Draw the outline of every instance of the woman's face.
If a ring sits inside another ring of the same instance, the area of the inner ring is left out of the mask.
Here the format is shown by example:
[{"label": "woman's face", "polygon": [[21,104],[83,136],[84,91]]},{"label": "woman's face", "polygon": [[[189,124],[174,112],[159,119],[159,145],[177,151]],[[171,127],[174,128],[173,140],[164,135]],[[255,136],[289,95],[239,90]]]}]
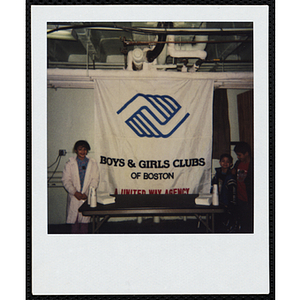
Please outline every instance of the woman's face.
[{"label": "woman's face", "polygon": [[81,146],[80,146],[76,149],[75,153],[76,151],[77,157],[81,160],[82,160],[86,157],[87,153],[87,149],[85,147]]}]

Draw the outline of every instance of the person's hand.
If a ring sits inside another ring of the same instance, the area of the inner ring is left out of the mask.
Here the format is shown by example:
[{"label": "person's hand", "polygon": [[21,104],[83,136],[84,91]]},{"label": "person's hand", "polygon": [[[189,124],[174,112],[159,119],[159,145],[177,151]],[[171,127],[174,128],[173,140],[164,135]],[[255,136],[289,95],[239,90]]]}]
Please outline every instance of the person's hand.
[{"label": "person's hand", "polygon": [[82,200],[85,200],[89,197],[85,194],[81,194],[82,196]]},{"label": "person's hand", "polygon": [[76,191],[74,195],[78,200],[82,200],[83,194],[79,193],[81,192]]}]

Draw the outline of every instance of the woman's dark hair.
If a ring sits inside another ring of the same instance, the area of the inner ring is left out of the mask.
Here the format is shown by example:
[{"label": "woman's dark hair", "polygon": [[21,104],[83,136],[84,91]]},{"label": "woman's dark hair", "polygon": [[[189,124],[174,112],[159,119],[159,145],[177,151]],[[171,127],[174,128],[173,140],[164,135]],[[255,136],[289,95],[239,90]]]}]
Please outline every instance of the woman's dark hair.
[{"label": "woman's dark hair", "polygon": [[227,157],[229,160],[231,164],[233,161],[233,159],[231,155],[226,153],[225,153],[220,156],[220,160],[218,161],[220,161],[225,157]]},{"label": "woman's dark hair", "polygon": [[77,150],[79,146],[81,146],[87,149],[88,152],[90,149],[91,149],[89,144],[88,142],[83,140],[80,140],[76,142],[73,149],[73,152],[77,152],[75,151]]},{"label": "woman's dark hair", "polygon": [[250,157],[251,155],[251,148],[249,144],[245,142],[240,142],[238,143],[237,143],[234,149],[235,154],[236,153],[240,153],[245,154],[247,151]]}]

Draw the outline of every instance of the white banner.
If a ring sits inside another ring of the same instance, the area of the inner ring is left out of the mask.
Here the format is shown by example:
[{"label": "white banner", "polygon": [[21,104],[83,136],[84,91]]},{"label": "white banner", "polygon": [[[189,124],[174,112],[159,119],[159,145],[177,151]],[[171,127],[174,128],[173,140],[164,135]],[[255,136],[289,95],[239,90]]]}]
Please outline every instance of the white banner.
[{"label": "white banner", "polygon": [[180,78],[167,76],[157,78],[154,72],[146,78],[129,77],[127,72],[126,77],[111,76],[107,78],[95,79],[95,147],[96,157],[100,164],[100,185],[98,190],[116,194],[184,194],[209,193],[211,185],[212,120],[213,80],[204,80],[188,79],[188,76]]}]

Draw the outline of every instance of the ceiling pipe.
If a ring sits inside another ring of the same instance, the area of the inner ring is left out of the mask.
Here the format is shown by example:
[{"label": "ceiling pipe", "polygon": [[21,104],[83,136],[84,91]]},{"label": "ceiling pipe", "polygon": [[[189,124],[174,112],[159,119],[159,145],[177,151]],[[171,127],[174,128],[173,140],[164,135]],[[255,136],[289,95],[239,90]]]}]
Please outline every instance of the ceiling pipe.
[{"label": "ceiling pipe", "polygon": [[[153,50],[149,50],[146,54],[147,61],[151,63],[152,62],[159,56],[163,49],[165,45],[164,43],[157,43],[154,49]],[[157,26],[159,28],[163,27],[166,28],[171,28],[173,27],[173,23],[171,22],[159,22]],[[166,40],[166,34],[164,33],[158,35],[158,42],[165,42]]]},{"label": "ceiling pipe", "polygon": [[132,71],[132,70],[136,71],[144,69],[143,68],[144,61],[146,60],[145,56],[145,52],[143,50],[139,48],[135,48],[134,50],[128,52],[127,59],[128,64],[127,65],[127,70]]},{"label": "ceiling pipe", "polygon": [[215,40],[209,40],[211,41],[205,40],[201,40],[195,41],[197,40],[191,41],[175,41],[177,42],[166,41],[162,42],[154,41],[148,42],[150,41],[128,41],[124,38],[123,37],[122,41],[125,47],[128,46],[135,46],[152,45],[159,44],[157,43],[168,44],[172,43],[179,44],[196,44],[200,43],[211,44],[215,44],[234,43],[251,43],[254,41],[250,40],[219,40],[221,41]]},{"label": "ceiling pipe", "polygon": [[167,28],[169,29],[162,28],[158,28],[154,29],[150,28],[145,28],[131,27],[104,25],[103,24],[98,26],[94,25],[79,25],[63,26],[54,28],[48,30],[47,34],[51,34],[53,32],[62,30],[77,29],[88,28],[92,30],[99,30],[106,31],[104,30],[113,31],[123,31],[140,33],[147,34],[157,35],[161,33],[167,34],[180,35],[191,35],[191,33],[195,35],[221,35],[219,36],[234,35],[232,36],[240,35],[245,36],[253,34],[253,28],[204,28],[198,29],[200,28]]},{"label": "ceiling pipe", "polygon": [[47,34],[47,38],[52,39],[67,40],[71,40],[76,41],[76,38],[72,35],[71,31],[64,30],[60,30],[62,31],[59,31]]}]

